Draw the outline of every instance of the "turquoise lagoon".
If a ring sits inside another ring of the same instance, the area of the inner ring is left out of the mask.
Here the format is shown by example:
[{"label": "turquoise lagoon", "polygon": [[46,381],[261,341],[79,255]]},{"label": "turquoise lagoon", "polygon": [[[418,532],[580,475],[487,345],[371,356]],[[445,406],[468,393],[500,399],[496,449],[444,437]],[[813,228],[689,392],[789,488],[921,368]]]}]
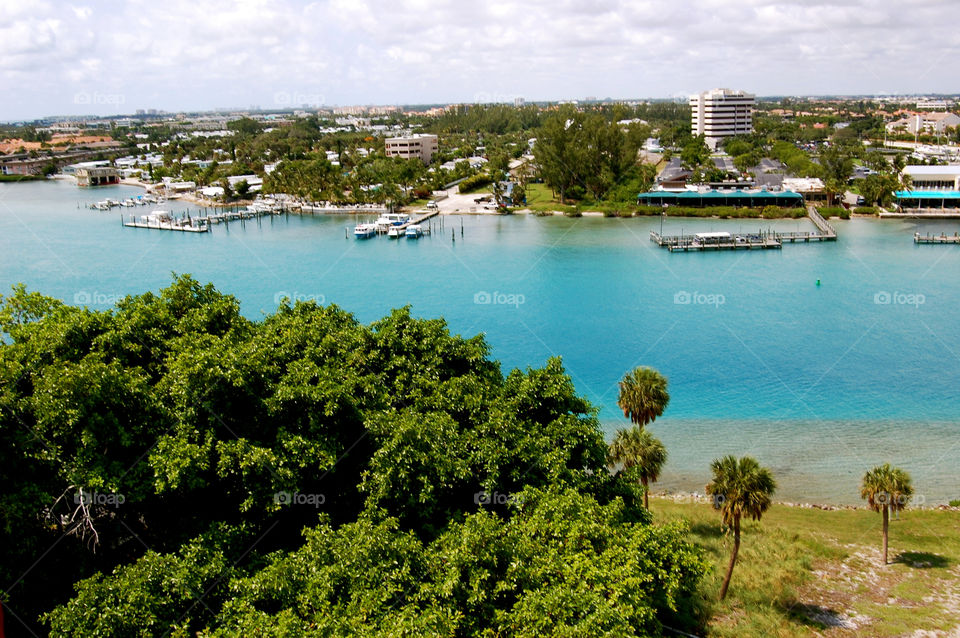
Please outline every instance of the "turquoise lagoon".
[{"label": "turquoise lagoon", "polygon": [[245,315],[253,319],[274,311],[281,296],[336,303],[368,323],[407,303],[418,317],[445,317],[452,331],[468,336],[483,332],[504,369],[542,365],[550,356],[561,356],[579,391],[593,402],[608,434],[625,423],[616,407],[617,381],[625,370],[640,364],[654,366],[669,377],[672,402],[652,428],[671,453],[659,488],[702,492],[710,460],[722,454],[753,454],[777,472],[780,500],[856,503],[858,478],[873,464],[890,461],[912,472],[916,490],[929,505],[960,497],[960,246],[915,246],[912,232],[958,232],[960,221],[854,220],[834,223],[840,235],[838,243],[786,245],[782,250],[672,255],[649,241],[650,229],[679,234],[708,230],[807,229],[810,222],[639,218],[633,219],[464,216],[433,220],[434,234],[419,240],[356,240],[346,232],[359,218],[342,216],[286,216],[216,227],[206,235],[123,228],[119,211],[89,211],[86,202],[141,194],[138,188],[122,186],[83,190],[66,181],[0,184],[0,285],[5,291],[15,282],[69,302],[104,310],[125,294],[157,289],[169,283],[172,271],[190,274],[240,298]]}]

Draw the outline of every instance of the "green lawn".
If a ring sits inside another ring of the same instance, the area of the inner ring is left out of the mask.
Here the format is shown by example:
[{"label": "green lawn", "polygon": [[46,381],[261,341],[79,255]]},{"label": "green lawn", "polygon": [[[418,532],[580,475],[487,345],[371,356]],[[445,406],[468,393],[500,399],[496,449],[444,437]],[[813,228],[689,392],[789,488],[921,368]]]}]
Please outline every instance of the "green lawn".
[{"label": "green lawn", "polygon": [[[557,211],[567,214],[589,211],[597,211],[609,216],[628,216],[635,215],[658,216],[661,212],[661,207],[639,206],[634,202],[588,202],[577,205],[561,204],[553,198],[553,194],[550,188],[543,183],[528,184],[526,189],[527,203],[525,207],[535,212],[550,212]],[[780,208],[771,207],[766,216],[764,210],[757,208],[736,208],[728,206],[722,206],[698,208],[672,206],[668,210],[668,215],[676,217],[763,218],[801,218],[807,215],[804,208]]]},{"label": "green lawn", "polygon": [[960,625],[960,511],[907,510],[890,524],[890,565],[882,567],[880,563],[881,515],[865,509],[828,511],[812,508],[773,506],[759,523],[749,522],[744,527],[740,555],[725,602],[716,601],[733,541],[720,531],[719,516],[707,503],[680,502],[666,498],[652,498],[651,508],[658,521],[688,520],[693,541],[704,548],[714,567],[701,586],[707,622],[704,635],[729,637],[806,636],[903,636],[918,630],[950,630]]}]

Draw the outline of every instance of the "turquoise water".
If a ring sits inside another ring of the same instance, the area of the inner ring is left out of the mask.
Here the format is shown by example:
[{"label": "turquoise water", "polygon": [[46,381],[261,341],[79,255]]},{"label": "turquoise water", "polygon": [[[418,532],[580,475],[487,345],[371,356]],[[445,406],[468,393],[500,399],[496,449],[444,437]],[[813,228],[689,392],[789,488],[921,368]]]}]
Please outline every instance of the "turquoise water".
[{"label": "turquoise water", "polygon": [[[914,246],[913,231],[956,233],[960,223],[951,221],[855,220],[835,223],[841,239],[837,243],[785,245],[784,250],[673,255],[649,242],[649,230],[660,228],[661,219],[539,218],[531,216],[443,218],[444,229],[418,241],[378,239],[358,242],[344,233],[358,218],[288,216],[216,227],[207,235],[122,228],[119,211],[100,212],[78,207],[78,203],[139,194],[139,189],[122,186],[83,191],[69,182],[0,184],[0,287],[24,281],[32,290],[105,309],[121,296],[167,285],[172,271],[189,273],[237,296],[251,319],[273,311],[281,295],[339,304],[367,323],[407,303],[419,317],[445,316],[453,331],[469,336],[483,331],[504,368],[538,366],[551,356],[560,354],[579,391],[596,404],[608,432],[623,424],[616,403],[616,381],[633,365],[653,365],[669,377],[672,403],[653,427],[671,451],[661,488],[702,491],[710,460],[723,453],[752,454],[778,472],[781,500],[856,502],[858,477],[873,464],[890,461],[912,472],[917,492],[929,503],[960,497],[960,405],[956,402],[960,385],[960,246]],[[808,221],[728,221],[667,218],[664,233],[812,228]]]}]

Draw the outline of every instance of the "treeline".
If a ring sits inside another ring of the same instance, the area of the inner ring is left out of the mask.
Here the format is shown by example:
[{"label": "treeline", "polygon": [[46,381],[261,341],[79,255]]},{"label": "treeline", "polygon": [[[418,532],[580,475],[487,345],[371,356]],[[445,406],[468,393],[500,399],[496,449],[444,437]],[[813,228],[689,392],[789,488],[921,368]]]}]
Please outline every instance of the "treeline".
[{"label": "treeline", "polygon": [[236,299],[181,276],[163,291],[124,298],[109,312],[77,308],[20,288],[0,303],[0,503],[0,575],[8,636],[48,634],[55,636],[508,635],[661,635],[664,626],[692,629],[697,623],[691,602],[705,562],[677,525],[653,525],[636,481],[609,474],[605,442],[592,406],[576,393],[558,358],[540,368],[503,374],[482,337],[453,337],[442,320],[415,320],[405,308],[367,326],[337,307],[286,303],[259,322],[243,319]]},{"label": "treeline", "polygon": [[539,130],[533,152],[543,181],[553,189],[562,203],[567,198],[578,200],[588,197],[598,201],[628,177],[637,177],[637,152],[649,133],[649,126],[632,124],[625,129],[614,121],[608,121],[601,113],[580,111],[568,106],[550,115]]}]

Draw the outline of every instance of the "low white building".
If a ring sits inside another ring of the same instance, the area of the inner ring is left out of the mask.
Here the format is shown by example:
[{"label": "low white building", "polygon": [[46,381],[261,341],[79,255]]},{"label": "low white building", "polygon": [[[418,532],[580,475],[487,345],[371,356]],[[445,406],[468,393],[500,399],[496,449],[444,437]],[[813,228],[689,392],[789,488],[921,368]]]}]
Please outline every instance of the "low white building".
[{"label": "low white building", "polygon": [[911,177],[911,190],[945,190],[960,191],[960,165],[944,165],[938,166],[916,165],[909,165],[904,168],[904,173]]}]

